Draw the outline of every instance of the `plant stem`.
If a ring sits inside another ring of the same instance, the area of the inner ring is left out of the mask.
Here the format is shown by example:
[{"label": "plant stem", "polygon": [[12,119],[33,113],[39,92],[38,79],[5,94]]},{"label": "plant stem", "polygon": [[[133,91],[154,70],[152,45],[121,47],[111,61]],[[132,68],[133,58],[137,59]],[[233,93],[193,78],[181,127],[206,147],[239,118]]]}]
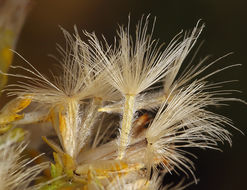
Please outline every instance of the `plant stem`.
[{"label": "plant stem", "polygon": [[79,102],[75,100],[71,99],[68,103],[65,108],[65,113],[60,115],[59,117],[59,121],[60,125],[59,127],[62,135],[64,148],[65,148],[65,152],[71,156],[72,157],[74,157],[76,152],[76,146],[77,146],[76,142],[75,138],[76,139],[78,125],[79,111]]},{"label": "plant stem", "polygon": [[100,98],[93,98],[90,105],[85,118],[82,122],[79,132],[79,138],[81,139],[78,139],[80,143],[79,142],[78,149],[78,153],[85,144],[88,138],[91,134],[93,127],[100,113],[99,114],[98,110],[102,105],[102,99]]},{"label": "plant stem", "polygon": [[134,103],[135,105],[135,95],[131,95],[127,94],[126,96],[125,94],[125,101],[124,106],[122,123],[121,130],[119,146],[118,159],[120,159],[120,160],[124,157],[126,148],[127,148],[129,142],[129,138],[131,130],[132,122],[134,116],[135,110]]}]

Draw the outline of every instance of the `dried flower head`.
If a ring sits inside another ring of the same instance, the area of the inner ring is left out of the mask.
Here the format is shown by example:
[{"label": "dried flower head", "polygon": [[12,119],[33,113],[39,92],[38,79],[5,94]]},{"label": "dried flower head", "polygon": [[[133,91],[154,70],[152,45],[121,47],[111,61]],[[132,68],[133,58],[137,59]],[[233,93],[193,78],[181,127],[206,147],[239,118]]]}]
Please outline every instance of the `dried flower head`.
[{"label": "dried flower head", "polygon": [[[149,17],[141,19],[137,26],[135,36],[130,35],[130,22],[127,28],[120,27],[114,45],[109,45],[104,37],[103,43],[94,34],[83,32],[88,37],[88,41],[82,41],[77,30],[71,35],[63,29],[67,44],[65,48],[59,47],[59,52],[61,53],[60,66],[62,72],[57,75],[53,75],[53,81],[47,78],[27,62],[30,68],[16,66],[34,75],[34,77],[15,75],[18,77],[25,78],[29,81],[10,85],[8,94],[17,96],[17,102],[28,100],[28,104],[20,109],[14,109],[16,114],[27,106],[31,101],[43,109],[36,121],[41,118],[54,128],[57,135],[54,139],[58,141],[60,145],[43,136],[43,140],[54,150],[54,163],[51,164],[50,177],[44,185],[41,190],[59,189],[59,188],[96,190],[101,189],[184,189],[183,183],[173,186],[167,184],[163,186],[163,176],[183,171],[188,176],[192,175],[195,181],[193,161],[189,157],[188,147],[217,149],[218,143],[226,141],[231,144],[230,134],[224,126],[233,126],[231,120],[208,109],[211,106],[220,105],[224,102],[238,99],[225,97],[226,91],[219,89],[224,82],[213,83],[206,80],[211,76],[234,65],[222,68],[203,76],[203,72],[216,62],[203,66],[206,59],[202,60],[197,66],[190,65],[181,71],[182,65],[187,56],[195,44],[204,26],[199,21],[191,32],[178,34],[167,46],[161,45],[152,37],[154,26],[149,30]],[[24,109],[22,117],[14,120],[9,119],[3,124],[23,125],[35,120],[27,118],[33,114]],[[44,110],[48,112],[45,120],[44,118]],[[6,112],[2,117],[10,112]],[[36,110],[35,114],[39,115]]]},{"label": "dried flower head", "polygon": [[33,186],[30,186],[34,179],[39,175],[41,171],[48,167],[48,163],[44,163],[38,164],[34,166],[29,166],[33,160],[23,158],[23,152],[27,146],[26,141],[23,141],[25,135],[23,130],[16,128],[1,136],[0,137],[0,156],[1,154],[0,161],[0,189],[3,190],[24,190],[22,189],[28,190],[37,189]]}]

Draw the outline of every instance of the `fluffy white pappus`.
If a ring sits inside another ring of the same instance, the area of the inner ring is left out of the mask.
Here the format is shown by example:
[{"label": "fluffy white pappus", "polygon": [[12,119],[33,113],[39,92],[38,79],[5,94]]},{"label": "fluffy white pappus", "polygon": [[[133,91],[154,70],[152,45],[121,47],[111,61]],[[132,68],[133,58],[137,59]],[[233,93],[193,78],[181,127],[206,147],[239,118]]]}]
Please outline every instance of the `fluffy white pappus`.
[{"label": "fluffy white pappus", "polygon": [[[20,82],[9,86],[9,95],[16,95],[21,98],[25,98],[26,95],[32,97],[32,101],[40,104],[40,106],[46,106],[50,111],[53,118],[53,124],[65,152],[74,157],[80,150],[84,146],[86,141],[99,114],[97,112],[98,108],[103,104],[103,101],[109,101],[116,100],[117,95],[115,89],[105,82],[105,72],[95,67],[95,64],[101,61],[90,52],[90,47],[80,39],[76,27],[74,36],[70,35],[67,31],[63,30],[66,41],[66,48],[59,46],[58,49],[62,57],[60,64],[61,73],[56,76],[52,74],[53,81],[51,81],[43,75],[23,58],[31,68],[31,69],[19,66],[15,66],[15,68],[20,68],[32,74],[35,77],[30,77],[16,74],[12,76],[28,79],[28,82]],[[90,104],[87,110],[82,110],[81,105],[83,101]],[[83,119],[80,117],[82,116],[81,111],[85,112]],[[53,110],[55,113],[52,115]]]},{"label": "fluffy white pappus", "polygon": [[[163,83],[164,83],[164,90],[165,94],[169,94],[169,92],[174,81],[177,76],[179,70],[182,64],[187,56],[188,55],[195,44],[202,31],[205,25],[199,26],[200,22],[200,20],[192,31],[190,35],[189,31],[187,34],[185,34],[183,42],[183,49],[180,53],[176,58],[176,60],[172,63],[169,74],[166,76]],[[177,37],[176,35],[175,39]]]},{"label": "fluffy white pappus", "polygon": [[11,131],[6,134],[1,136],[0,137],[0,190],[32,190],[36,189],[36,186],[30,186],[30,185],[40,173],[40,172],[48,167],[48,163],[42,163],[34,166],[30,166],[31,163],[35,158],[31,160],[29,159],[24,159],[22,154],[25,149],[27,145],[25,141],[21,141],[20,138],[23,138],[23,134],[16,133],[12,134]]},{"label": "fluffy white pappus", "polygon": [[173,183],[165,185],[163,185],[164,179],[164,174],[160,174],[156,172],[155,171],[152,175],[151,179],[147,179],[147,178],[141,176],[140,174],[136,173],[129,174],[115,177],[114,180],[108,182],[109,184],[104,188],[102,189],[109,190],[127,190],[125,189],[132,190],[141,190],[139,189],[146,190],[182,190],[194,183],[184,184],[184,180],[181,180],[178,184],[174,185]]},{"label": "fluffy white pappus", "polygon": [[112,51],[104,50],[101,44],[95,35],[89,35],[91,45],[94,47],[95,51],[98,55],[102,57],[101,67],[103,67],[108,72],[107,79],[111,85],[124,95],[128,94],[131,95],[137,95],[145,90],[162,79],[167,75],[169,65],[174,62],[184,49],[185,43],[181,42],[177,40],[172,41],[166,49],[162,51],[163,45],[159,46],[157,40],[152,39],[152,35],[154,28],[154,24],[151,30],[150,34],[148,33],[149,17],[146,17],[146,19],[142,18],[136,28],[136,36],[131,36],[129,31],[130,23],[126,28],[120,27],[118,34],[118,42],[115,43]]},{"label": "fluffy white pappus", "polygon": [[163,47],[158,45],[158,42],[151,37],[154,29],[154,24],[150,33],[148,31],[149,17],[145,18],[142,18],[136,28],[136,34],[133,38],[130,34],[129,29],[130,22],[127,28],[121,27],[118,33],[119,40],[114,45],[114,47],[109,50],[110,47],[106,44],[106,51],[97,38],[95,34],[88,34],[91,46],[94,48],[94,52],[103,60],[100,63],[101,67],[105,69],[108,74],[106,80],[123,95],[124,102],[122,114],[123,116],[121,123],[121,128],[119,140],[119,159],[123,158],[125,154],[125,151],[129,143],[131,126],[137,106],[136,97],[141,93],[148,89],[166,76],[170,72],[168,69],[171,64],[176,61],[177,57],[179,57],[186,47],[188,39],[180,42],[176,38],[171,42],[165,50],[162,50]]},{"label": "fluffy white pappus", "polygon": [[[115,98],[119,97],[115,89],[110,86],[105,79],[107,74],[104,69],[99,67],[100,63],[102,62],[102,58],[98,56],[93,52],[92,47],[81,39],[78,32],[75,26],[75,33],[73,36],[63,29],[62,29],[67,43],[66,50],[59,46],[59,50],[63,58],[62,62],[60,61],[61,64],[65,63],[64,71],[69,71],[68,78],[71,78],[71,75],[77,81],[78,75],[81,75],[82,84],[79,82],[75,81],[76,84],[80,85],[84,84],[86,88],[79,88],[77,92],[79,99],[91,98],[95,97],[111,101]],[[74,69],[69,69],[70,65],[66,67],[66,63],[70,63],[69,60],[73,60],[80,65],[81,69],[79,70],[75,68],[77,75],[74,76]],[[66,80],[67,86],[71,85],[70,80]],[[84,34],[87,35],[87,31],[84,31]]]},{"label": "fluffy white pappus", "polygon": [[166,185],[159,189],[160,190],[183,190],[192,185],[193,184],[195,183],[193,182],[186,184],[184,184],[184,180],[182,179],[178,184],[174,185],[174,183],[173,183]]},{"label": "fluffy white pappus", "polygon": [[[222,86],[228,83],[232,83],[237,81],[235,80],[224,81],[216,82],[210,82],[208,79],[213,76],[223,71],[234,67],[241,66],[240,64],[234,64],[226,66],[221,67],[207,74],[203,74],[221,60],[230,55],[231,53],[225,54],[227,55],[222,56],[207,64],[204,62],[208,61],[209,57],[209,56],[206,57],[199,61],[199,63],[192,65],[195,55],[186,67],[180,74],[176,73],[177,76],[165,78],[163,82],[164,90],[166,97],[172,90],[174,95],[175,94],[182,88],[187,87],[193,82],[201,83],[205,83],[204,91],[213,91],[212,94],[214,97],[219,96],[221,97],[218,100],[219,102],[224,101],[238,101],[244,103],[246,103],[245,102],[237,98],[226,97],[226,95],[231,95],[232,93],[239,92],[238,90],[230,90],[232,89],[226,90],[222,89]],[[172,69],[173,70],[177,68],[181,68],[174,65]],[[197,53],[196,51],[195,54]],[[172,78],[173,80],[170,79]]]},{"label": "fluffy white pappus", "polygon": [[193,170],[194,169],[193,162],[188,157],[189,153],[184,148],[188,147],[207,148],[217,149],[217,143],[226,141],[231,143],[230,133],[223,127],[228,125],[232,126],[231,121],[223,116],[211,112],[207,110],[207,106],[212,105],[217,101],[212,97],[212,93],[207,92],[203,92],[205,85],[204,83],[200,83],[194,82],[186,88],[183,88],[177,93],[171,97],[168,97],[167,101],[163,103],[152,123],[147,130],[146,134],[147,144],[146,157],[148,168],[156,167],[155,162],[160,163],[166,169],[171,172],[174,169],[179,169],[183,171],[187,174],[186,170],[190,172],[194,177]]},{"label": "fluffy white pappus", "polygon": [[78,101],[94,97],[98,97],[104,99],[114,99],[115,96],[119,96],[113,88],[103,80],[106,74],[96,66],[98,62],[102,62],[99,58],[94,56],[90,51],[90,47],[84,42],[80,38],[76,28],[74,36],[71,35],[62,28],[66,41],[66,47],[64,48],[58,45],[58,50],[62,58],[58,60],[60,64],[59,71],[62,74],[56,75],[52,74],[51,79],[42,74],[32,65],[20,55],[17,53],[28,65],[31,69],[21,66],[13,66],[11,67],[21,69],[30,73],[34,77],[17,74],[5,74],[12,76],[27,79],[27,82],[18,81],[17,84],[8,85],[8,95],[16,95],[20,97],[24,96],[27,94],[32,96],[33,101],[48,104],[56,105],[65,103],[71,99]]},{"label": "fluffy white pappus", "polygon": [[147,190],[148,184],[149,184],[147,179],[141,175],[137,172],[133,172],[123,175],[118,175],[113,178],[111,179],[113,180],[108,180],[106,185],[104,189],[107,190],[126,190],[124,189],[133,190],[141,190],[139,189]]},{"label": "fluffy white pappus", "polygon": [[[182,179],[178,184],[170,183],[171,184],[165,183],[165,174],[156,172],[154,171],[150,180],[148,181],[147,190],[155,190],[183,190],[194,183],[195,182],[193,182],[186,184],[183,182],[186,180]],[[165,184],[167,185],[164,185]]]},{"label": "fluffy white pappus", "polygon": [[[201,33],[204,27],[204,25],[200,26],[200,21],[199,21],[192,31],[191,33],[187,32],[184,37],[182,44],[183,44],[183,48],[179,55],[177,56],[175,60],[170,66],[170,71],[165,78],[163,82],[164,88],[164,92],[165,94],[169,94],[175,79],[182,64],[187,56],[190,52],[193,47],[197,41],[197,40]],[[176,36],[174,37],[176,38],[180,36],[180,34]]]}]

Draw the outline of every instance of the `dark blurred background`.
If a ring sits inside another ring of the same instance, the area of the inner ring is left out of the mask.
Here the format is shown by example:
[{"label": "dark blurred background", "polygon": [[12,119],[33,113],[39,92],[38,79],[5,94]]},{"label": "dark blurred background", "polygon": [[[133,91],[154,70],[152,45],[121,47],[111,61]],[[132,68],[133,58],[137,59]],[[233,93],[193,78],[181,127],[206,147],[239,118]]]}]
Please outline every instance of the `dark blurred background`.
[{"label": "dark blurred background", "polygon": [[[183,29],[191,29],[200,18],[206,25],[199,41],[206,40],[197,56],[198,60],[209,54],[212,55],[212,60],[232,51],[234,54],[220,61],[219,65],[241,64],[243,66],[224,71],[211,80],[223,80],[238,79],[239,83],[235,83],[229,87],[240,90],[241,94],[234,95],[242,99],[247,100],[247,63],[246,59],[247,51],[247,0],[172,0],[168,1],[164,0],[72,0],[34,0],[32,9],[27,19],[22,31],[17,48],[17,51],[28,60],[43,73],[47,73],[51,66],[55,61],[47,55],[50,54],[56,54],[56,43],[64,44],[64,39],[61,31],[59,25],[72,32],[74,24],[80,29],[86,30],[90,32],[94,31],[99,35],[103,34],[111,41],[118,24],[126,24],[128,20],[128,14],[131,13],[131,22],[136,23],[143,14],[150,14],[157,17],[157,21],[154,36],[164,42],[169,42],[173,36]],[[187,189],[209,190],[223,190],[246,189],[247,171],[247,138],[236,130],[230,129],[233,135],[233,145],[231,149],[228,144],[220,146],[223,152],[208,150],[190,150],[198,156],[198,159],[194,159],[196,168],[196,175],[200,180],[199,185],[190,187]],[[233,102],[230,107],[218,108],[219,112],[231,118],[234,122],[236,127],[240,129],[246,134],[247,115],[246,106],[237,102]],[[24,64],[19,58],[14,60],[14,64]]]}]

